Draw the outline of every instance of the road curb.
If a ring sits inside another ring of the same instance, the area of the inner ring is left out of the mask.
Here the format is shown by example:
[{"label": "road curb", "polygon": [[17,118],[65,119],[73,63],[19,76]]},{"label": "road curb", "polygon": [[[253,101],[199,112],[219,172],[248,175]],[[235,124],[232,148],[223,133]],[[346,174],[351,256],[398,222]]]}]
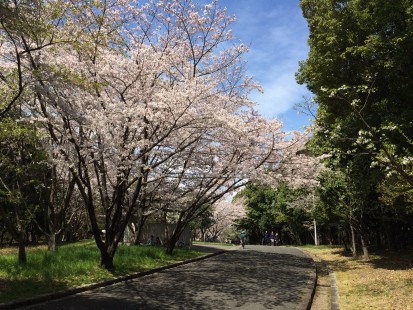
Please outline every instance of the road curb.
[{"label": "road curb", "polygon": [[331,290],[330,307],[331,310],[339,310],[339,306],[338,301],[339,297],[339,293],[337,285],[335,273],[334,272],[328,264],[323,260],[321,260],[322,264],[324,264],[326,267],[329,273],[330,283]]},{"label": "road curb", "polygon": [[180,262],[175,263],[168,265],[156,268],[123,276],[118,277],[100,282],[86,285],[79,287],[69,289],[53,293],[41,295],[35,297],[23,299],[5,303],[0,303],[0,309],[15,309],[21,307],[37,304],[42,302],[49,301],[65,297],[79,293],[103,287],[122,282],[128,281],[145,276],[159,272],[165,270],[174,268],[183,265],[209,258],[221,254],[228,252],[224,250],[221,250],[214,253],[207,254]]},{"label": "road curb", "polygon": [[[328,303],[329,304],[328,308],[331,310],[338,310],[340,309],[338,301],[339,297],[339,293],[337,285],[335,273],[327,263],[327,262],[319,257],[315,254],[300,249],[301,251],[305,253],[310,257],[311,257],[314,263],[316,264],[314,258],[316,258],[323,267],[327,269],[330,282],[330,299]],[[317,281],[316,281],[314,289],[314,293],[312,297],[313,299],[317,285]],[[308,309],[312,308],[310,304],[310,308],[306,308]],[[316,272],[318,273],[317,269],[316,267]]]}]

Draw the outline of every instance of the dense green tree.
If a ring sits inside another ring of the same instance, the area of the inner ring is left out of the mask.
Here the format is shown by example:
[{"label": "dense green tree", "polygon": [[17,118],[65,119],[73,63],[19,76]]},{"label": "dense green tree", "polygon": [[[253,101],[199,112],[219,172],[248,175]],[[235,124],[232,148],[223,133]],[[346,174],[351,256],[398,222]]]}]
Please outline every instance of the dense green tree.
[{"label": "dense green tree", "polygon": [[20,263],[26,263],[25,242],[26,228],[32,221],[37,209],[46,202],[47,191],[46,186],[48,169],[45,154],[40,145],[36,136],[36,131],[31,124],[23,121],[16,122],[14,118],[10,117],[5,117],[0,122],[0,168],[2,172],[0,176],[0,218],[7,227],[9,232],[19,244],[19,254],[18,258]]},{"label": "dense green tree", "polygon": [[306,242],[309,229],[312,228],[312,223],[310,219],[312,205],[308,198],[310,193],[304,188],[293,188],[285,183],[280,183],[275,190],[276,197],[273,203],[273,210],[276,226],[276,230],[281,232],[282,240],[286,242],[300,245]]},{"label": "dense green tree", "polygon": [[243,199],[246,209],[246,217],[239,222],[238,226],[247,229],[251,241],[255,243],[261,242],[265,231],[271,232],[272,231],[280,233],[284,243],[300,244],[305,243],[311,223],[310,206],[307,199],[301,199],[308,196],[308,190],[301,188],[295,189],[284,183],[278,185],[275,189],[269,186],[267,186],[250,183],[233,198],[235,199]]},{"label": "dense green tree", "polygon": [[310,34],[309,42],[310,50],[307,60],[301,63],[297,78],[300,83],[304,83],[316,96],[316,100],[319,105],[316,122],[319,129],[315,135],[315,142],[322,150],[345,157],[355,153],[365,152],[373,156],[374,160],[390,170],[398,173],[407,184],[413,187],[413,176],[412,161],[413,143],[409,137],[413,137],[413,107],[411,103],[413,98],[413,54],[409,51],[413,50],[413,3],[408,0],[383,1],[373,0],[351,0],[347,1],[327,0],[302,0],[300,4],[309,26]]},{"label": "dense green tree", "polygon": [[396,174],[383,180],[379,185],[379,189],[381,194],[380,199],[383,206],[380,216],[377,221],[380,232],[375,240],[378,247],[386,247],[393,250],[398,250],[411,245],[411,240],[413,240],[413,192],[408,192],[403,189],[404,185]]},{"label": "dense green tree", "polygon": [[238,226],[247,230],[250,242],[255,243],[260,243],[262,238],[263,233],[267,230],[271,230],[275,223],[275,217],[272,208],[276,195],[274,190],[270,187],[252,183],[248,183],[246,187],[236,194],[234,200],[242,199],[246,207],[247,214],[246,217],[238,222]]},{"label": "dense green tree", "polygon": [[366,161],[368,157],[360,155],[355,157],[348,164],[346,168],[335,167],[334,171],[328,169],[320,175],[320,186],[318,189],[317,217],[322,227],[326,230],[327,236],[330,240],[334,238],[332,233],[335,231],[335,238],[339,237],[351,250],[355,258],[359,252],[359,247],[363,252],[363,257],[367,260],[369,256],[368,245],[372,239],[368,232],[372,227],[371,223],[377,222],[381,204],[380,205],[378,190],[378,183],[381,179],[379,169],[370,169],[369,165]]},{"label": "dense green tree", "polygon": [[[350,233],[353,255],[357,255],[357,247],[361,246],[365,258],[368,258],[368,246],[383,239],[381,222],[385,216],[388,218],[391,207],[382,203],[383,188],[380,184],[386,183],[385,176],[389,177],[396,172],[400,191],[407,191],[413,187],[413,144],[411,138],[413,134],[413,107],[411,103],[413,98],[413,54],[409,52],[413,47],[413,3],[408,0],[399,0],[386,2],[375,0],[349,0],[345,1],[329,0],[301,0],[300,4],[304,15],[308,22],[310,33],[309,41],[310,51],[307,59],[301,63],[296,77],[299,82],[305,84],[314,93],[318,108],[316,116],[317,129],[309,147],[317,153],[328,153],[332,155],[327,164],[335,171],[336,175],[323,180],[329,184],[327,191],[320,190],[320,206],[324,208],[321,217],[325,215],[325,224],[330,226],[346,224],[340,228],[347,240]],[[333,191],[334,195],[329,196],[329,191]],[[334,219],[336,223],[327,223]]]},{"label": "dense green tree", "polygon": [[320,183],[316,190],[317,201],[314,208],[313,215],[317,222],[319,233],[322,236],[321,243],[324,241],[331,245],[344,241],[344,244],[347,246],[346,234],[348,226],[348,216],[349,212],[348,207],[348,201],[347,186],[344,173],[338,170],[327,169],[320,174],[319,179]]},{"label": "dense green tree", "polygon": [[199,216],[189,223],[189,225],[192,231],[198,231],[200,232],[202,241],[206,241],[206,233],[209,227],[210,228],[215,222],[212,210],[208,209],[208,210]]}]

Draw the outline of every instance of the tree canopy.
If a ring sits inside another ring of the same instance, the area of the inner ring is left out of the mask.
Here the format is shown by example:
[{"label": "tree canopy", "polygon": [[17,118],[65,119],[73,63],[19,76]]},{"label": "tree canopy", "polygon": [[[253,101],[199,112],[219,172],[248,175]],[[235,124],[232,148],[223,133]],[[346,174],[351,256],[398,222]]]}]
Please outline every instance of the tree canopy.
[{"label": "tree canopy", "polygon": [[310,34],[309,40],[310,52],[307,59],[301,63],[297,78],[300,83],[305,83],[314,94],[318,105],[316,123],[318,127],[314,144],[328,152],[333,152],[344,159],[354,153],[364,152],[370,154],[376,162],[399,175],[406,184],[412,185],[412,132],[413,107],[411,103],[413,99],[413,57],[411,51],[413,47],[413,7],[411,1],[401,0],[388,2],[376,1],[336,1],[326,0],[320,1],[302,0],[300,4],[309,26]]},{"label": "tree canopy", "polygon": [[[202,6],[190,0],[158,1],[153,0],[140,4],[134,1],[44,0],[40,1],[3,1],[0,8],[1,19],[0,38],[1,71],[0,92],[5,95],[0,105],[0,117],[7,115],[12,107],[18,104],[23,108],[44,138],[43,146],[48,155],[51,166],[69,181],[67,188],[79,194],[87,211],[91,230],[101,254],[101,265],[109,269],[113,269],[113,257],[132,218],[143,217],[157,209],[174,219],[178,226],[167,242],[167,250],[170,254],[184,226],[207,211],[210,206],[226,194],[246,184],[248,180],[258,178],[262,172],[273,171],[274,179],[283,172],[287,162],[297,154],[295,146],[306,134],[282,132],[282,122],[275,120],[267,120],[255,111],[255,103],[248,97],[252,90],[262,90],[253,79],[247,76],[243,55],[249,50],[245,45],[236,41],[232,34],[231,25],[236,20],[214,1]],[[55,181],[52,188],[58,189]]]}]

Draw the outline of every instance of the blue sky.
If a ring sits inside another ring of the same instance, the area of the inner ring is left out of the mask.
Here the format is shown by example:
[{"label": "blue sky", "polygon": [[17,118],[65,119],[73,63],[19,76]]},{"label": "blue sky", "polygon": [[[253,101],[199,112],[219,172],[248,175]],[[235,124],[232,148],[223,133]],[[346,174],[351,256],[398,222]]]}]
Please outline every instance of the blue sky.
[{"label": "blue sky", "polygon": [[298,61],[306,59],[309,48],[307,44],[308,30],[306,21],[302,16],[299,6],[299,0],[218,0],[218,4],[222,7],[226,7],[230,15],[236,14],[237,19],[232,28],[236,38],[250,47],[250,52],[246,55],[247,65],[247,74],[252,76],[264,87],[264,95],[257,93],[251,96],[258,104],[257,110],[267,118],[277,117],[283,121],[285,130],[300,130],[304,126],[309,124],[308,117],[292,109],[295,104],[303,101],[303,97],[310,98],[311,94],[305,87],[297,84],[295,80],[295,73],[298,68]]}]

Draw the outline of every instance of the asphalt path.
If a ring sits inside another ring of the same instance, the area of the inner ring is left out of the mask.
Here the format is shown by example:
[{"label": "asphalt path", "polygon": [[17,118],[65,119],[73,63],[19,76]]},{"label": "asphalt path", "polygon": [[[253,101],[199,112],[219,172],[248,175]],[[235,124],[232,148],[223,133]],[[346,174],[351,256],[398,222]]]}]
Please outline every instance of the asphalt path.
[{"label": "asphalt path", "polygon": [[25,309],[133,309],[263,309],[306,309],[315,280],[314,262],[310,258],[296,248],[247,245],[245,249],[238,247],[234,250],[202,260],[165,270],[139,278],[88,291],[60,299],[30,306]]}]

